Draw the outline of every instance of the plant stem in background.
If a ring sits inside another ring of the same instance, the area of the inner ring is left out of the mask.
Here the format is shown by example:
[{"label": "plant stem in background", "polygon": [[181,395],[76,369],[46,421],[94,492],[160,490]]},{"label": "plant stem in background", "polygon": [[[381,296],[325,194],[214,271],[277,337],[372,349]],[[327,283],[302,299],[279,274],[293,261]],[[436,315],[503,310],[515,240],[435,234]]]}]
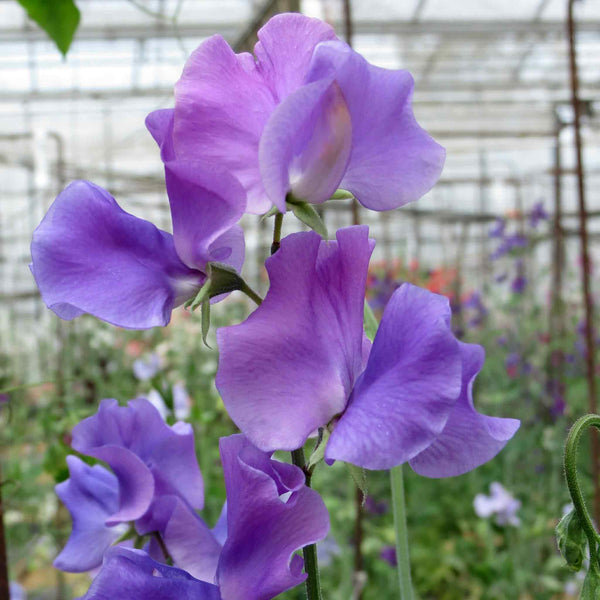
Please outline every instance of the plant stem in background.
[{"label": "plant stem in background", "polygon": [[[576,163],[577,185],[579,208],[579,229],[581,248],[582,270],[582,282],[585,310],[585,337],[588,395],[588,409],[590,413],[597,413],[597,391],[596,384],[595,347],[593,329],[593,304],[590,279],[591,271],[587,226],[587,214],[585,193],[582,144],[580,127],[581,105],[578,89],[579,88],[575,40],[575,28],[573,12],[574,6],[574,0],[568,0],[569,63],[570,67],[571,99],[574,117],[574,135],[576,155]],[[591,447],[592,469],[594,488],[594,515],[596,522],[600,522],[600,441],[598,433],[595,429],[591,436]]]},{"label": "plant stem in background", "polygon": [[400,600],[414,600],[410,569],[410,561],[407,530],[405,498],[402,466],[397,466],[390,470],[393,510],[396,539],[397,568],[398,572],[400,589]]},{"label": "plant stem in background", "polygon": [[280,247],[281,237],[283,218],[283,214],[278,212],[275,216],[273,239],[271,247],[271,255],[278,251],[279,247]]},{"label": "plant stem in background", "polygon": [[8,567],[6,545],[4,525],[4,513],[2,501],[2,476],[0,470],[0,598],[10,598],[9,585]]}]

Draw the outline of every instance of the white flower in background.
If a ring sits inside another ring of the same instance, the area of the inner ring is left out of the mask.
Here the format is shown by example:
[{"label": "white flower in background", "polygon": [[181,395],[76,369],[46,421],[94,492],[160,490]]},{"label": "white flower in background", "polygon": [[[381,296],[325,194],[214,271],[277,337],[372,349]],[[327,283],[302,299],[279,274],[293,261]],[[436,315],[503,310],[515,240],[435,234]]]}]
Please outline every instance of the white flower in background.
[{"label": "white flower in background", "polygon": [[149,393],[145,396],[148,401],[158,410],[163,420],[167,421],[166,420],[170,412],[163,398],[159,392],[155,389],[151,389]]},{"label": "white flower in background", "polygon": [[173,399],[174,415],[177,420],[183,420],[189,417],[191,410],[191,399],[183,383],[180,382],[173,385],[172,389]]},{"label": "white flower in background", "polygon": [[521,521],[516,513],[521,508],[521,502],[513,497],[499,482],[493,482],[490,486],[490,495],[481,494],[477,494],[474,499],[474,508],[477,515],[482,518],[487,518],[495,514],[497,524],[502,526],[506,525],[519,526]]},{"label": "white flower in background", "polygon": [[161,360],[158,354],[153,353],[144,356],[141,358],[134,361],[133,366],[133,372],[136,378],[141,381],[146,381],[152,379],[159,371],[161,367]]}]

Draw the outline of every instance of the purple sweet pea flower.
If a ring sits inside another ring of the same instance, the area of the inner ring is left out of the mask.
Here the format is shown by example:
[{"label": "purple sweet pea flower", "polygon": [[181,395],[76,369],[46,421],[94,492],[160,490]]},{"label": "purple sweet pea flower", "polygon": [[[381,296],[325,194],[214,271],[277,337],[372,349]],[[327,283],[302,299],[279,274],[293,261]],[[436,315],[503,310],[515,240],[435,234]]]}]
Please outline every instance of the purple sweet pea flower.
[{"label": "purple sweet pea flower", "polygon": [[190,159],[223,165],[238,178],[248,193],[248,211],[259,214],[267,212],[273,204],[284,213],[288,192],[300,200],[318,204],[327,200],[338,187],[351,191],[365,207],[377,210],[387,210],[417,199],[429,190],[439,178],[446,153],[416,122],[411,107],[413,80],[407,71],[391,71],[373,66],[337,38],[332,28],[323,22],[297,14],[282,14],[272,18],[259,32],[254,56],[247,53],[235,54],[222,37],[217,35],[206,40],[192,53],[176,86],[174,111],[162,111],[150,114],[147,125],[160,147],[163,160]]},{"label": "purple sweet pea flower", "polygon": [[217,586],[197,580],[183,570],[165,565],[152,559],[145,551],[115,547],[107,552],[102,569],[93,581],[87,593],[81,600],[104,600],[125,598],[129,600],[222,600]]},{"label": "purple sweet pea flower", "polygon": [[500,238],[504,236],[506,225],[506,219],[502,218],[497,218],[495,222],[490,229],[488,235],[493,238]]},{"label": "purple sweet pea flower", "polygon": [[541,221],[548,220],[549,216],[544,207],[543,201],[539,201],[535,203],[529,215],[529,219],[528,219],[530,227],[535,229]]},{"label": "purple sweet pea flower", "polygon": [[[329,518],[323,502],[317,492],[306,487],[302,471],[295,466],[273,460],[255,447],[242,434],[220,439],[220,444],[227,494],[226,510],[212,532],[197,515],[176,496],[161,497],[155,511],[163,540],[178,569],[162,566],[143,553],[112,550],[108,553],[96,587],[92,586],[85,599],[103,598],[120,572],[112,561],[115,556],[131,558],[131,580],[135,580],[135,586],[128,590],[128,599],[134,600],[152,597],[151,593],[158,593],[158,583],[152,576],[151,564],[162,574],[171,574],[190,582],[204,582],[194,598],[216,598],[220,600],[269,600],[305,580],[302,558],[294,553],[299,548],[325,538],[329,530]],[[179,600],[181,591],[173,583],[171,588],[165,588],[163,598],[167,600]]]},{"label": "purple sweet pea flower", "polygon": [[119,406],[116,400],[106,399],[101,402],[97,414],[83,420],[73,430],[72,447],[83,454],[102,460],[108,464],[115,474],[119,485],[119,506],[106,520],[107,525],[137,520],[146,515],[156,498],[166,495],[174,495],[180,498],[192,508],[200,509],[203,505],[203,481],[196,459],[192,426],[181,421],[170,427],[163,421],[158,411],[145,399],[131,400],[127,406]]},{"label": "purple sweet pea flower", "polygon": [[499,482],[492,482],[490,485],[490,495],[481,494],[477,494],[474,499],[474,508],[477,515],[481,518],[486,518],[495,515],[497,524],[502,526],[506,525],[519,526],[521,521],[517,514],[521,506],[521,502],[513,497]]},{"label": "purple sweet pea flower", "polygon": [[243,232],[236,224],[245,209],[245,192],[235,178],[221,170],[191,162],[176,161],[166,164],[166,179],[173,223],[173,235],[158,229],[151,223],[123,211],[107,191],[87,181],[78,181],[71,184],[59,195],[34,233],[31,248],[32,260],[31,269],[45,304],[60,317],[69,320],[86,312],[120,327],[139,329],[167,325],[173,308],[195,295],[205,281],[207,264],[212,261],[225,263],[239,270],[244,258]]},{"label": "purple sweet pea flower", "polygon": [[106,526],[106,522],[119,508],[119,488],[117,478],[111,473],[99,465],[89,466],[77,457],[67,456],[70,478],[54,487],[58,496],[70,512],[73,524],[71,534],[66,545],[54,562],[55,568],[69,572],[86,572],[99,566],[106,550],[127,531],[127,527],[123,525]]},{"label": "purple sweet pea flower", "polygon": [[385,546],[380,553],[380,558],[389,564],[390,566],[395,567],[397,566],[397,559],[396,548],[393,546]]},{"label": "purple sweet pea flower", "polygon": [[271,287],[263,303],[244,323],[217,331],[220,359],[216,383],[231,417],[252,442],[265,451],[292,450],[302,446],[309,435],[325,425],[332,431],[325,452],[326,461],[342,460],[370,469],[386,469],[410,460],[415,471],[434,477],[455,475],[471,469],[493,457],[518,428],[518,420],[489,418],[474,411],[470,394],[472,382],[484,359],[481,347],[458,343],[450,329],[450,307],[447,299],[406,283],[391,296],[372,348],[363,332],[363,306],[368,263],[373,247],[366,227],[351,227],[337,231],[337,241],[324,241],[312,232],[294,234],[283,240],[279,251],[266,261]]}]

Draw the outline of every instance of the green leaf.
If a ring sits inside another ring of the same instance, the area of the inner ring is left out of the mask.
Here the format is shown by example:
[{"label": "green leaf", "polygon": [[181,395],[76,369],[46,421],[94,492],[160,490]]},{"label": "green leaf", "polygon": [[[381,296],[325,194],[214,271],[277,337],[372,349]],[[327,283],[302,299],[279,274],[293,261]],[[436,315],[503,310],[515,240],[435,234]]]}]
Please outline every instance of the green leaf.
[{"label": "green leaf", "polygon": [[356,485],[362,492],[364,497],[366,499],[368,490],[367,473],[365,469],[348,463],[344,463],[349,473],[354,481]]},{"label": "green leaf", "polygon": [[210,298],[211,284],[210,277],[204,284],[200,289],[195,297],[187,301],[184,306],[185,308],[189,308],[192,312],[202,305],[202,304],[206,298]]},{"label": "green leaf", "polygon": [[332,196],[331,199],[353,199],[354,195],[350,192],[342,189],[337,189]]},{"label": "green leaf", "polygon": [[306,202],[300,202],[296,201],[292,203],[288,201],[288,206],[297,218],[308,226],[317,233],[324,239],[328,239],[328,233],[324,223],[319,215],[312,205]]},{"label": "green leaf", "polygon": [[373,341],[377,332],[378,328],[378,323],[376,318],[371,308],[365,299],[364,306],[364,322],[365,332],[369,340]]},{"label": "green leaf", "polygon": [[556,528],[556,535],[560,552],[571,570],[576,571],[580,571],[585,556],[587,545],[587,539],[576,511],[573,510],[561,519]]},{"label": "green leaf", "polygon": [[66,56],[79,23],[80,19],[80,13],[73,0],[17,0],[26,11],[30,19],[36,22],[48,35],[53,40],[63,56]]}]

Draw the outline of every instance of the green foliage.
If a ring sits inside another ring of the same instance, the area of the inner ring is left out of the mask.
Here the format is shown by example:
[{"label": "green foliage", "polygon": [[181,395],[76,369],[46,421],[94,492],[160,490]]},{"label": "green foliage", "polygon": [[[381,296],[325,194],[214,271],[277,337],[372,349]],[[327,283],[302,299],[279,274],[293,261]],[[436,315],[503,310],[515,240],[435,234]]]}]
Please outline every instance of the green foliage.
[{"label": "green foliage", "polygon": [[80,13],[73,0],[17,0],[26,11],[29,17],[41,27],[55,43],[57,47],[64,56],[67,54],[80,20]]}]

